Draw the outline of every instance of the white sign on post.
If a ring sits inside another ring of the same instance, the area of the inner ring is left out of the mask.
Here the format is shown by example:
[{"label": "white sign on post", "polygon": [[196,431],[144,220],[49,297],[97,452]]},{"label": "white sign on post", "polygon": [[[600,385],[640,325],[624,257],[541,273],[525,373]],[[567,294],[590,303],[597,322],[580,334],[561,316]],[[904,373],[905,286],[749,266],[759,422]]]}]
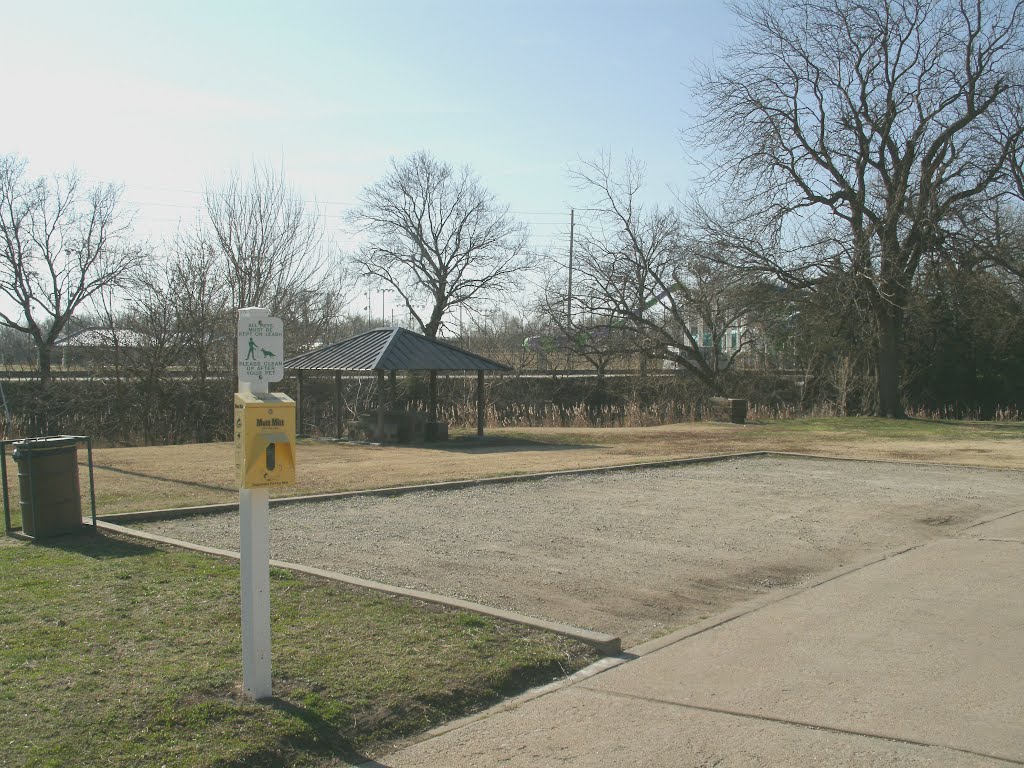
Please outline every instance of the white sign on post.
[{"label": "white sign on post", "polygon": [[240,382],[274,382],[281,381],[284,375],[283,323],[280,318],[266,316],[257,318],[244,316],[240,313],[237,344],[238,352],[238,378]]}]

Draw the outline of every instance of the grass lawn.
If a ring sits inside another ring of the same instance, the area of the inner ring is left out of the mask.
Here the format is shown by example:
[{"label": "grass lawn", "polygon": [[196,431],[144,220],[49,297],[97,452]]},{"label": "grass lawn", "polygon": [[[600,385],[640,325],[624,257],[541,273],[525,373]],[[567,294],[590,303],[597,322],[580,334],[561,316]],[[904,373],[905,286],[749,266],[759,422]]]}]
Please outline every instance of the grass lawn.
[{"label": "grass lawn", "polygon": [[504,696],[573,672],[596,658],[590,649],[565,639],[470,614],[355,590],[278,570],[271,573],[275,699],[257,704],[240,697],[241,662],[238,564],[212,557],[146,546],[115,536],[91,533],[33,545],[0,537],[0,764],[7,766],[335,766],[358,762],[386,742],[485,706]]}]

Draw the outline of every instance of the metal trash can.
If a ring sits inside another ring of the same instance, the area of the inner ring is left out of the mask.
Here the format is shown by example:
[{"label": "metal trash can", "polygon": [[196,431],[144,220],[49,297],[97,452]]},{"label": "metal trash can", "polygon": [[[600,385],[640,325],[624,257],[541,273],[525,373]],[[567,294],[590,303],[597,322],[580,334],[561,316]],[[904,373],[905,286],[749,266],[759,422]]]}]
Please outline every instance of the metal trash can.
[{"label": "metal trash can", "polygon": [[22,525],[23,534],[39,539],[80,531],[83,525],[77,458],[77,440],[69,437],[45,437],[15,442],[13,455],[18,467]]}]

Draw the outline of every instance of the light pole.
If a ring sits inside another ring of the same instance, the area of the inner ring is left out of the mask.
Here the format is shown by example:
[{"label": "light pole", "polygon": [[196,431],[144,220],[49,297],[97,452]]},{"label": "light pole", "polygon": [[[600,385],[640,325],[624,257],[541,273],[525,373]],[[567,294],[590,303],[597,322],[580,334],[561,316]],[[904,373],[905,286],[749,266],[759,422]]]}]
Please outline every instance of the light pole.
[{"label": "light pole", "polygon": [[[385,300],[386,294],[394,292],[392,289],[387,289],[382,287],[380,288],[381,294],[381,319],[382,327],[386,325],[387,321],[386,316]],[[394,313],[392,308],[392,319]]]}]

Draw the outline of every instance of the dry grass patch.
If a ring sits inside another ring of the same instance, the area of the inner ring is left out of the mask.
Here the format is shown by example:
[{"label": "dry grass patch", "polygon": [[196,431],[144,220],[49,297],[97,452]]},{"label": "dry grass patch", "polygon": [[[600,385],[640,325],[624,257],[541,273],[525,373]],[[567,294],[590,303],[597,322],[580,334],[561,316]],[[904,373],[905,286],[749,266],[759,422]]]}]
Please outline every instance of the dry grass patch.
[{"label": "dry grass patch", "polygon": [[[475,478],[585,468],[760,450],[803,452],[846,458],[905,460],[996,468],[1024,469],[1024,423],[968,423],[849,418],[775,421],[743,425],[700,423],[631,428],[495,428],[482,441],[471,435],[458,435],[447,444],[436,446],[379,446],[302,440],[298,448],[298,485],[274,494],[283,497]],[[232,444],[217,443],[179,446],[98,449],[94,453],[99,514],[236,501]],[[84,472],[81,487],[87,487]]]}]

